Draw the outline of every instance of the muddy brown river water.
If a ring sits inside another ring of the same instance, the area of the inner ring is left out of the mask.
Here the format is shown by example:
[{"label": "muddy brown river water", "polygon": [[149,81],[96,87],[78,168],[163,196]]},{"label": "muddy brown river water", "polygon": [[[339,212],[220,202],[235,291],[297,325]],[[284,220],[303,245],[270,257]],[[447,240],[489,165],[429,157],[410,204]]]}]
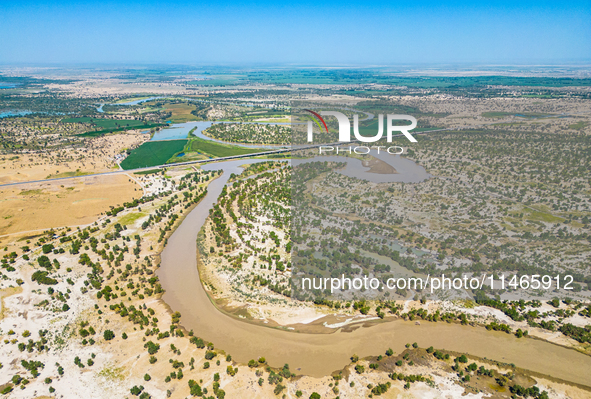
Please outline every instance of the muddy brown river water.
[{"label": "muddy brown river water", "polygon": [[397,353],[403,352],[405,343],[417,342],[419,346],[450,350],[508,363],[512,363],[519,367],[591,387],[591,357],[563,347],[535,339],[519,339],[509,334],[456,324],[424,322],[420,325],[403,321],[384,322],[370,327],[361,327],[351,332],[337,331],[331,334],[313,334],[292,332],[249,323],[224,313],[213,304],[201,283],[197,267],[197,235],[231,173],[240,173],[240,165],[259,161],[253,160],[238,160],[222,163],[206,165],[202,169],[209,170],[223,168],[224,174],[209,185],[208,194],[200,204],[190,212],[170,238],[161,256],[161,266],[157,272],[165,292],[163,299],[173,310],[181,312],[183,326],[205,340],[213,342],[217,348],[223,349],[237,361],[245,363],[263,355],[272,367],[282,367],[286,362],[294,372],[319,377],[340,369],[350,363],[350,356],[357,353],[360,357],[383,354],[389,347]]}]

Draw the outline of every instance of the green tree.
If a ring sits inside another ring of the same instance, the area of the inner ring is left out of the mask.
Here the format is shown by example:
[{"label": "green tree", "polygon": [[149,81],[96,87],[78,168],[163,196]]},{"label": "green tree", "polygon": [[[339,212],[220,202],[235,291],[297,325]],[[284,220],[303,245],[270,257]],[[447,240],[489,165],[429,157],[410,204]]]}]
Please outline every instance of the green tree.
[{"label": "green tree", "polygon": [[131,394],[135,396],[138,396],[143,390],[144,389],[143,386],[135,386],[130,389]]}]

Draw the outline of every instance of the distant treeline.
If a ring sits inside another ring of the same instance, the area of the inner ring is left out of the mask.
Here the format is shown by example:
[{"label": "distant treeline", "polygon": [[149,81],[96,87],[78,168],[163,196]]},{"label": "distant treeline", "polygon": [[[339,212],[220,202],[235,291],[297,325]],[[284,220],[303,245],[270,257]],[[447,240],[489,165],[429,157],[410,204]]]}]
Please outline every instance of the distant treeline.
[{"label": "distant treeline", "polygon": [[94,137],[101,136],[105,134],[110,133],[121,131],[134,130],[145,129],[149,129],[155,127],[165,126],[165,124],[157,123],[149,123],[144,125],[138,126],[129,126],[117,128],[107,129],[96,131],[91,131],[79,134],[76,136],[89,137]]}]

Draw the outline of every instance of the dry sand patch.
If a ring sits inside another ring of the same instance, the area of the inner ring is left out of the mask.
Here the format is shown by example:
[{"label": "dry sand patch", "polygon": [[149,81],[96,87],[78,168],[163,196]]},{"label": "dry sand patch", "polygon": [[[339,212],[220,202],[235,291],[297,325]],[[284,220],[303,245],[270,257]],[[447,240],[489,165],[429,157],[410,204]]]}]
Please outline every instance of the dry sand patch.
[{"label": "dry sand patch", "polygon": [[111,175],[107,176],[96,176],[64,181],[51,182],[14,187],[0,188],[0,235],[36,230],[88,224],[96,220],[99,215],[108,210],[110,206],[120,205],[142,195],[142,189],[126,175]]}]

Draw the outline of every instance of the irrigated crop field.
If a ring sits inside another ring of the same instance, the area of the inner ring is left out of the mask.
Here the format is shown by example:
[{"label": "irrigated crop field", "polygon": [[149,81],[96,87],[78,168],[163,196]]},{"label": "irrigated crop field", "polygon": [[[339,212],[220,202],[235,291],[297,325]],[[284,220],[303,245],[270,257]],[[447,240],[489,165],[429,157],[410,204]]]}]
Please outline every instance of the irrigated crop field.
[{"label": "irrigated crop field", "polygon": [[181,152],[188,140],[171,140],[169,141],[146,142],[136,149],[132,151],[130,155],[121,162],[121,167],[126,170],[153,166],[162,165],[177,153]]},{"label": "irrigated crop field", "polygon": [[264,149],[254,148],[246,148],[237,146],[229,145],[222,144],[211,141],[196,138],[191,140],[190,151],[195,152],[203,153],[211,155],[215,157],[224,157],[236,155],[241,155],[255,153],[265,151]]}]

